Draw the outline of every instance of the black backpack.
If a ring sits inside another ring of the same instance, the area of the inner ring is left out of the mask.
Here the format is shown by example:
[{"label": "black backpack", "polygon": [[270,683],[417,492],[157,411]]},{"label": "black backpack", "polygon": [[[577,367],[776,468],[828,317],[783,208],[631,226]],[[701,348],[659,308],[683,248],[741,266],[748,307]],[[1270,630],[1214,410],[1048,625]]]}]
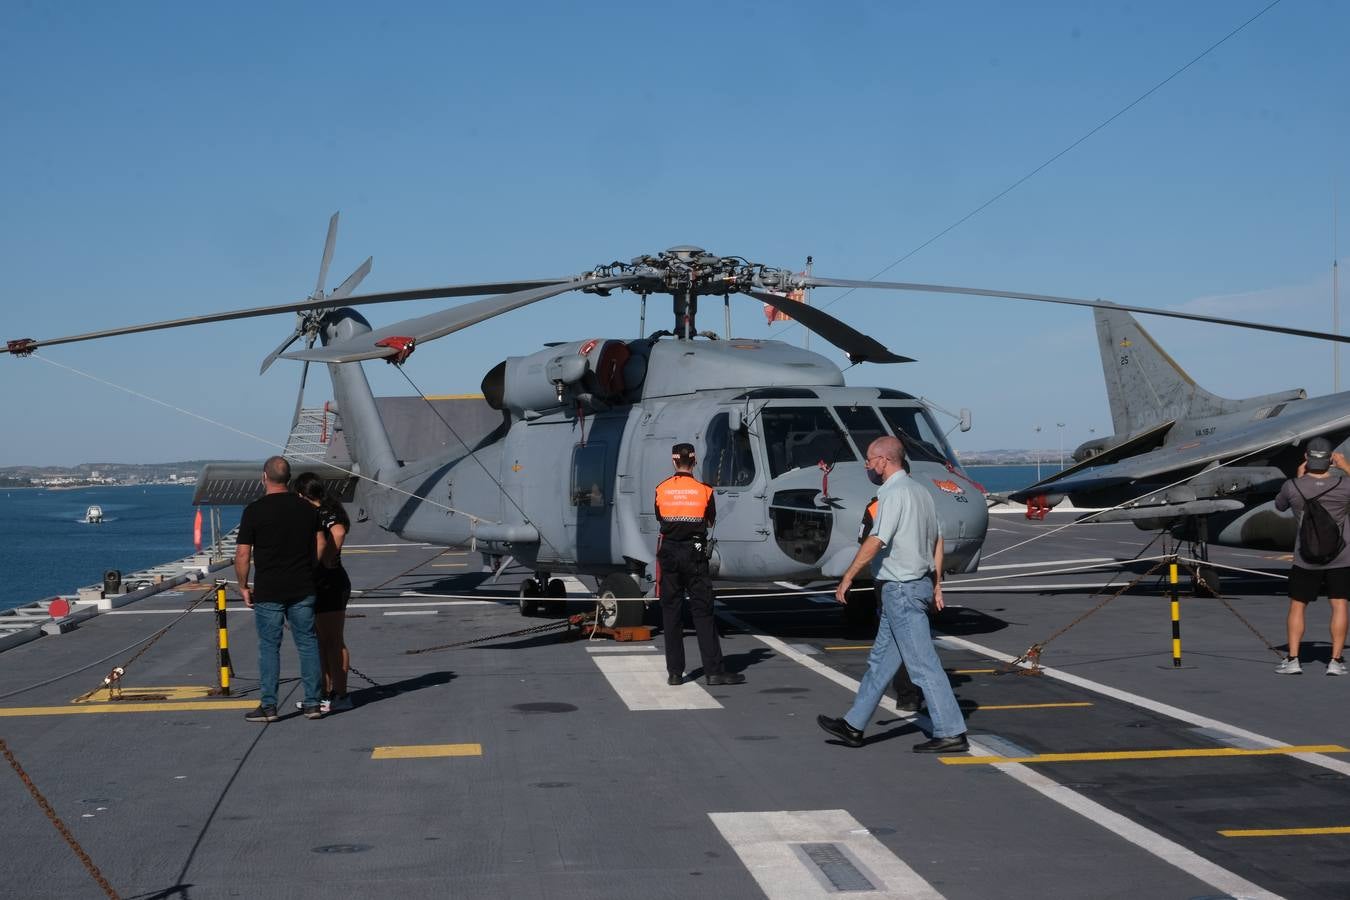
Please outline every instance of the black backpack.
[{"label": "black backpack", "polygon": [[1306,561],[1315,565],[1324,565],[1331,562],[1344,550],[1346,545],[1342,532],[1342,527],[1319,501],[1339,484],[1338,479],[1327,490],[1311,498],[1305,496],[1294,481],[1295,490],[1305,501],[1303,514],[1299,529],[1299,554]]}]

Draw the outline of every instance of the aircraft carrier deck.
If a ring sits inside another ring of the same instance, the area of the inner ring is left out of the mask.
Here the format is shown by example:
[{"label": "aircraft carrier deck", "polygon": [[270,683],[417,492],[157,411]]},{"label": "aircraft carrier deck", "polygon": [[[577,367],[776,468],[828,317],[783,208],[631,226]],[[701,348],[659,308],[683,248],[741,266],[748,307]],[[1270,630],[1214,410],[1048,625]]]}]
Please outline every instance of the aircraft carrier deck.
[{"label": "aircraft carrier deck", "polygon": [[[860,750],[834,743],[815,725],[816,714],[842,715],[864,666],[869,635],[849,632],[829,599],[766,586],[772,597],[721,596],[727,663],[749,677],[741,687],[665,686],[660,637],[648,644],[567,639],[560,630],[411,656],[404,651],[550,624],[518,615],[514,572],[492,584],[475,555],[398,541],[359,525],[344,554],[356,588],[347,626],[353,665],[377,685],[352,677],[356,708],[312,722],[297,714],[294,648],[283,648],[283,720],[263,727],[242,718],[256,702],[256,647],[250,615],[231,594],[228,617],[236,690],[228,699],[203,696],[215,680],[216,622],[208,600],[129,664],[145,640],[201,595],[186,585],[84,621],[76,629],[0,652],[0,737],[121,898],[317,897],[718,898],[898,897],[1001,898],[1350,897],[1350,678],[1325,678],[1327,604],[1311,607],[1301,677],[1276,677],[1277,655],[1219,600],[1182,598],[1183,669],[1173,669],[1167,589],[1154,574],[1045,646],[1045,675],[1000,674],[1003,662],[1051,636],[1099,602],[1098,585],[1127,583],[1154,563],[1113,571],[1069,569],[1138,555],[1151,537],[1126,525],[1079,526],[997,556],[991,554],[1065,522],[1057,513],[1044,522],[994,515],[981,573],[949,587],[939,651],[968,717],[973,753],[938,758],[910,752],[927,720],[881,708]],[[90,899],[105,895],[8,765],[0,765],[0,895]],[[1225,576],[1225,600],[1276,647],[1283,646],[1283,582],[1266,576]],[[124,688],[156,699],[72,702],[125,662]],[[1215,549],[1216,562],[1279,575],[1288,563],[1277,554]],[[569,580],[572,612],[588,609],[584,586]]]}]

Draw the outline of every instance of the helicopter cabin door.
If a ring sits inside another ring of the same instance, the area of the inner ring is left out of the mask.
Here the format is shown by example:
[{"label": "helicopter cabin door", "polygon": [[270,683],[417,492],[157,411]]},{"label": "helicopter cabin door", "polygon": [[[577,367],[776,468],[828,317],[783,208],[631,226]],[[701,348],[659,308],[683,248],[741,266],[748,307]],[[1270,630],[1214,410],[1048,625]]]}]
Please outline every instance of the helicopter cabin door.
[{"label": "helicopter cabin door", "polygon": [[594,418],[585,440],[573,443],[569,465],[568,490],[562,513],[568,545],[574,548],[578,566],[606,566],[614,562],[613,524],[616,483],[616,458],[626,420],[622,415]]},{"label": "helicopter cabin door", "polygon": [[723,412],[714,416],[704,431],[704,446],[697,473],[701,480],[714,488],[717,518],[713,536],[725,560],[734,554],[736,546],[749,542],[764,542],[769,534],[763,467],[757,464],[752,438],[748,426],[741,421],[741,416]]}]

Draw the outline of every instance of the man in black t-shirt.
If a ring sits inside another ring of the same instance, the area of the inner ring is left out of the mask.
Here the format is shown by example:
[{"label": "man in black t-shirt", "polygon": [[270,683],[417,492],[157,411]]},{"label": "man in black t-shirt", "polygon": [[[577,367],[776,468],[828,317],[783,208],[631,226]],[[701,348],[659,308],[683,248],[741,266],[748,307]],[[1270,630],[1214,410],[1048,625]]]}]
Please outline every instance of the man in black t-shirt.
[{"label": "man in black t-shirt", "polygon": [[[239,524],[234,570],[245,605],[253,609],[259,644],[260,705],[245,717],[252,722],[276,722],[280,647],[284,623],[288,620],[299,658],[305,696],[301,707],[307,718],[321,718],[320,697],[321,670],[315,626],[315,588],[313,575],[325,538],[316,508],[289,490],[290,465],[282,456],[273,456],[265,462],[262,479],[265,494],[245,508]],[[255,570],[255,583],[250,589],[248,577],[251,563]]]}]

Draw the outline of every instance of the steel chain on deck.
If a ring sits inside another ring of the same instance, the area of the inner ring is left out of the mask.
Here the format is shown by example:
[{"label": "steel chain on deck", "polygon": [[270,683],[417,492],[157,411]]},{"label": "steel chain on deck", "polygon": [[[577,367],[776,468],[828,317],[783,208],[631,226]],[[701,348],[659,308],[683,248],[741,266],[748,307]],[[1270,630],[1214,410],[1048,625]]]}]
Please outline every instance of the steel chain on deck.
[{"label": "steel chain on deck", "polygon": [[1261,634],[1257,628],[1253,625],[1244,617],[1221,596],[1217,595],[1215,597],[1256,637],[1273,653],[1282,659],[1284,658],[1284,653],[1279,650],[1274,646]]},{"label": "steel chain on deck", "polygon": [[0,750],[42,810],[71,848],[94,880],[111,900],[120,900],[119,895],[79,843],[23,768],[4,740],[0,737]]},{"label": "steel chain on deck", "polygon": [[110,699],[114,699],[114,695],[120,693],[120,680],[125,674],[127,668],[144,654],[175,625],[192,612],[209,597],[214,598],[214,593],[204,592],[200,597],[189,605],[182,613],[152,636],[133,656],[124,663],[112,669],[99,685],[77,698],[74,702],[84,702],[106,686],[109,690]]},{"label": "steel chain on deck", "polygon": [[1106,606],[1120,596],[1157,572],[1164,563],[1158,561],[1150,570],[1124,585],[1114,593],[1106,596],[1096,605],[1053,633],[1049,638],[1034,644],[1021,655],[1007,664],[998,674],[1039,674],[1040,666],[1040,656],[1047,645]]},{"label": "steel chain on deck", "polygon": [[543,633],[565,627],[569,629],[574,625],[579,626],[594,622],[595,613],[584,613],[573,615],[561,620],[505,633],[484,636],[464,641],[405,651],[406,656],[468,646],[497,639]]}]

